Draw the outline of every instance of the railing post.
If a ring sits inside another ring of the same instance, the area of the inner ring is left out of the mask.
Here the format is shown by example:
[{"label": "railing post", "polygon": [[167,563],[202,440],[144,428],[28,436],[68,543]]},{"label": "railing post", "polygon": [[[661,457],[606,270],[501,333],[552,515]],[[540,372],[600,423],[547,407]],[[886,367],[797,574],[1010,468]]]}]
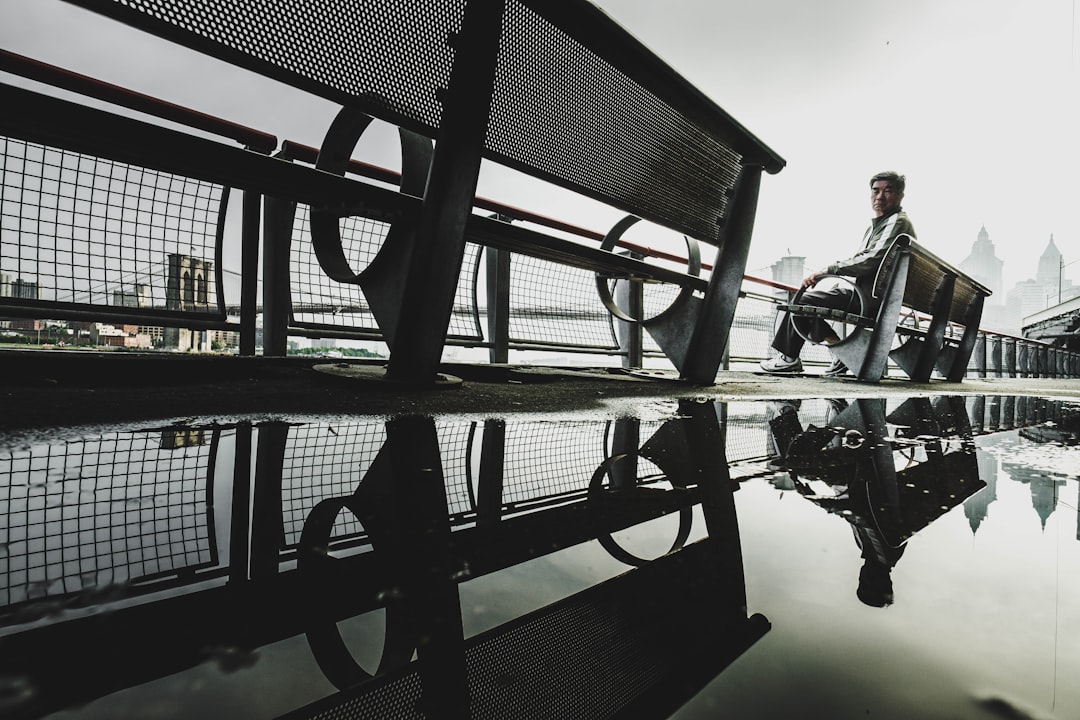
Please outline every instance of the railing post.
[{"label": "railing post", "polygon": [[[641,322],[631,323],[611,316],[613,322],[617,323],[617,336],[619,340],[620,350],[624,352],[622,364],[624,368],[634,369],[643,367],[643,327]],[[625,309],[627,315],[631,317],[641,319],[644,312],[643,283],[629,280],[621,280],[616,283],[615,301],[618,306]]]},{"label": "railing post", "polygon": [[992,363],[994,372],[993,377],[1003,377],[1002,366],[1002,336],[994,334],[991,339],[991,349]]},{"label": "railing post", "polygon": [[1007,376],[1013,378],[1017,377],[1017,343],[1015,338],[1005,338],[1005,351]]},{"label": "railing post", "polygon": [[983,378],[987,377],[987,338],[985,333],[978,334],[973,352],[973,356],[975,360],[975,369],[978,377]]},{"label": "railing post", "polygon": [[273,576],[280,572],[280,554],[285,531],[282,513],[282,496],[284,465],[290,426],[285,422],[274,421],[258,425],[257,431],[255,481],[251,503],[250,578],[255,579]]},{"label": "railing post", "polygon": [[254,356],[256,349],[256,331],[257,319],[259,252],[261,221],[260,214],[262,195],[254,191],[248,190],[243,192],[242,207],[242,225],[240,321],[241,329],[239,351],[240,356]]},{"label": "railing post", "polygon": [[289,260],[293,220],[297,203],[280,198],[267,196],[263,201],[264,219],[263,275],[263,355],[268,356],[285,356],[288,350],[287,331],[291,308],[291,291],[289,271]]},{"label": "railing post", "polygon": [[484,421],[477,489],[477,525],[484,526],[497,524],[501,519],[504,476],[506,437],[506,421],[501,419],[489,419]]},{"label": "railing post", "polygon": [[248,420],[237,424],[235,435],[231,512],[230,519],[230,549],[229,553],[230,581],[240,583],[247,581],[250,556],[250,533],[251,527],[250,508],[252,487],[251,482],[252,425]]},{"label": "railing post", "polygon": [[488,339],[492,343],[489,352],[489,362],[494,364],[499,363],[508,363],[510,304],[510,285],[511,251],[488,247],[484,251],[486,258],[486,310]]}]

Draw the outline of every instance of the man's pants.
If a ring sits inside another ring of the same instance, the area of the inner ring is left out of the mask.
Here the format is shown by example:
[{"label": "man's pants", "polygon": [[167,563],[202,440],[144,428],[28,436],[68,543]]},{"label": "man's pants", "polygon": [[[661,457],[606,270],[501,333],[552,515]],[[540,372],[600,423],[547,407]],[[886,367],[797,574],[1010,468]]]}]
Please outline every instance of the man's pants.
[{"label": "man's pants", "polygon": [[[851,286],[844,284],[827,290],[807,289],[799,298],[800,304],[812,305],[855,312],[860,310],[858,297]],[[798,357],[805,342],[804,337],[795,330],[793,316],[789,313],[785,313],[771,346],[789,357]],[[798,318],[800,328],[808,338],[817,343],[835,335],[835,331],[821,318]]]}]

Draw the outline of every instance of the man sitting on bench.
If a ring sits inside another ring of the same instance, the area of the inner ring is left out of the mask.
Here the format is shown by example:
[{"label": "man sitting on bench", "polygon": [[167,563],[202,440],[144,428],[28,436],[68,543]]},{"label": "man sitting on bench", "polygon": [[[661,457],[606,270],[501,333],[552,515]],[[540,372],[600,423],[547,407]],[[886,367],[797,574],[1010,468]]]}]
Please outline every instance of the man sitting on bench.
[{"label": "man sitting on bench", "polygon": [[[867,302],[873,302],[873,284],[878,267],[894,239],[903,233],[915,238],[914,227],[901,207],[905,186],[905,177],[893,171],[877,173],[870,179],[871,201],[874,217],[864,236],[862,249],[850,258],[832,263],[822,271],[813,272],[802,281],[803,292],[799,303],[855,312],[859,312],[856,290],[847,284],[824,290],[813,289],[820,279],[829,275],[851,276]],[[829,325],[821,318],[806,319],[810,329],[802,334],[795,328],[793,314],[786,313],[772,343],[778,354],[760,364],[761,369],[770,373],[796,373],[802,371],[803,365],[799,355],[807,337],[815,342],[830,345],[840,339]],[[838,358],[824,373],[828,376],[839,376],[847,373],[848,369]],[[876,307],[863,307],[860,314],[872,316],[876,311]]]}]

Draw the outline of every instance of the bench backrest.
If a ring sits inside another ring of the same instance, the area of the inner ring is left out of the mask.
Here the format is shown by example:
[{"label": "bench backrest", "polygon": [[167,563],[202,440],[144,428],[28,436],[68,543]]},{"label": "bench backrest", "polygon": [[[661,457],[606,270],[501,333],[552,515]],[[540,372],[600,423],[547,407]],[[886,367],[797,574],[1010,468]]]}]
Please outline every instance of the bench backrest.
[{"label": "bench backrest", "polygon": [[935,294],[944,277],[951,275],[956,277],[948,319],[952,322],[964,323],[967,318],[967,310],[979,296],[986,297],[992,293],[988,288],[935,255],[906,235],[900,235],[893,243],[882,262],[875,281],[874,296],[881,298],[891,271],[900,253],[906,252],[911,256],[903,301],[904,306],[923,313],[932,313]]},{"label": "bench backrest", "polygon": [[[597,8],[583,0],[506,0],[484,156],[709,243],[720,243],[727,205],[741,166],[747,163],[778,173],[785,161]],[[172,41],[436,139],[442,119],[441,92],[448,86],[455,55],[453,43],[470,0],[371,2],[344,0],[336,2],[274,3],[271,10],[264,2],[228,0],[67,0]]]}]

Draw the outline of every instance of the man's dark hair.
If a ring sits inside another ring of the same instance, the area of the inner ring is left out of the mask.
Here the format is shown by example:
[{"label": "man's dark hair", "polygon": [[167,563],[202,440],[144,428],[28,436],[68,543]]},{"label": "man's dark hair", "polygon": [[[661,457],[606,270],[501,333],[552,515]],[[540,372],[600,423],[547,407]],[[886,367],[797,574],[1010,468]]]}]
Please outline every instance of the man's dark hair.
[{"label": "man's dark hair", "polygon": [[876,174],[869,180],[871,188],[876,181],[888,181],[894,183],[900,192],[904,192],[905,188],[906,180],[905,176],[893,171],[884,171]]}]

